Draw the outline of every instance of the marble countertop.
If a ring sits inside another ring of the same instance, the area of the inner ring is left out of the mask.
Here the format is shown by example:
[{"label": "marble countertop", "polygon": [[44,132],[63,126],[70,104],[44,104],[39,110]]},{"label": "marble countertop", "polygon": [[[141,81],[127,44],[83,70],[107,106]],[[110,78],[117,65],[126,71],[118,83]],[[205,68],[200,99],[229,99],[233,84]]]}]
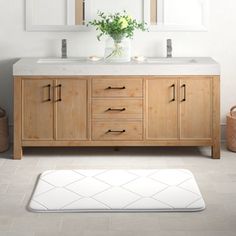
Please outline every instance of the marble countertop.
[{"label": "marble countertop", "polygon": [[[167,61],[169,59],[163,58],[155,58],[156,62],[146,62],[148,61],[140,62],[133,61],[126,63],[109,63],[102,61],[94,62],[86,60],[78,60],[78,61],[74,58],[75,62],[63,63],[65,62],[49,63],[38,63],[41,58],[23,58],[14,64],[13,69],[13,75],[16,76],[85,76],[108,75],[137,75],[141,76],[144,75],[148,76],[181,75],[220,75],[220,67],[218,63],[211,58],[207,57],[194,57],[188,58],[184,57],[180,58],[171,58],[171,63]],[[57,58],[51,59],[53,60]]]}]

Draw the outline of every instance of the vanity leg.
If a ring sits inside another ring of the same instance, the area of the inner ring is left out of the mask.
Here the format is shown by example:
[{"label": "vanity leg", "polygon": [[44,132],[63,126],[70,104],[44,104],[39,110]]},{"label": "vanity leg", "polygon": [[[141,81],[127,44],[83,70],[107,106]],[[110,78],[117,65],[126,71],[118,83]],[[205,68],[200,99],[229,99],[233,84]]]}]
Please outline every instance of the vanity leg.
[{"label": "vanity leg", "polygon": [[14,144],[13,157],[14,160],[21,160],[22,158],[22,154],[23,152],[22,147],[16,147],[18,146]]},{"label": "vanity leg", "polygon": [[22,116],[21,114],[22,110],[21,85],[21,78],[14,78],[14,138],[13,143],[14,141],[13,154],[13,159],[16,160],[20,160],[22,157],[22,146],[21,142],[22,136]]},{"label": "vanity leg", "polygon": [[211,147],[212,151],[212,159],[220,159],[221,155],[220,147],[220,143],[219,145],[214,145]]},{"label": "vanity leg", "polygon": [[213,137],[212,148],[212,158],[215,159],[220,159],[221,138],[221,134],[220,117],[220,77],[218,76],[214,76],[212,80],[213,98],[213,122],[212,129],[213,127],[212,133]]}]

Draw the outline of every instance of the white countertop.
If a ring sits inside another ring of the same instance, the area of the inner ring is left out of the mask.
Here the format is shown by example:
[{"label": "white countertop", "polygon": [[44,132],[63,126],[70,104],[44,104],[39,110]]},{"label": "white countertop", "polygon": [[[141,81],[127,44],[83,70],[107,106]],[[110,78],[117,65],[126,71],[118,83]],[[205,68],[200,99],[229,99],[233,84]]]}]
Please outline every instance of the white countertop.
[{"label": "white countertop", "polygon": [[94,62],[88,61],[80,61],[71,63],[38,63],[40,58],[23,58],[14,64],[13,69],[13,75],[16,76],[85,76],[108,75],[158,75],[156,76],[168,75],[220,75],[220,67],[218,63],[211,58],[205,57],[197,58],[191,57],[193,58],[172,58],[172,63],[160,62],[165,59],[159,57],[160,61],[156,63],[142,62],[137,62],[133,61],[126,63],[107,63],[103,61]]}]

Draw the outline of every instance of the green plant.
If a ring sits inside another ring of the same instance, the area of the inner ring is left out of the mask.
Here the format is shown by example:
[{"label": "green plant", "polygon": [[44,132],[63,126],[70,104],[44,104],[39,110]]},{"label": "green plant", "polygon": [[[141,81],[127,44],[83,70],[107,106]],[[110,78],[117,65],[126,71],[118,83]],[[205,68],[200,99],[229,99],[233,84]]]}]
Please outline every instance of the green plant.
[{"label": "green plant", "polygon": [[98,19],[94,19],[94,20],[89,22],[88,25],[90,25],[95,26],[97,31],[100,31],[100,33],[97,37],[99,41],[103,35],[108,35],[113,38],[114,41],[119,42],[124,38],[132,38],[136,29],[142,30],[143,31],[147,31],[146,24],[147,23],[140,22],[142,23],[137,22],[137,20],[132,18],[130,15],[128,15],[126,11],[119,13],[109,14],[107,15],[103,12],[98,11]]}]

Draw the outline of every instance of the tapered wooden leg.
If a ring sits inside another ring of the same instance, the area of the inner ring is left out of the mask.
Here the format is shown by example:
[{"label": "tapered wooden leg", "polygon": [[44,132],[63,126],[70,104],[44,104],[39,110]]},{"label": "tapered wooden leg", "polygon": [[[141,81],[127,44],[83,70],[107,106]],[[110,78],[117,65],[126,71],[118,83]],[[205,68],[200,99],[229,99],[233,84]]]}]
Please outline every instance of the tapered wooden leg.
[{"label": "tapered wooden leg", "polygon": [[21,129],[22,129],[21,125],[22,117],[22,105],[21,100],[22,102],[21,95],[21,78],[14,78],[14,140],[13,155],[13,159],[16,160],[20,160],[22,157],[22,144],[21,146],[22,133]]}]

